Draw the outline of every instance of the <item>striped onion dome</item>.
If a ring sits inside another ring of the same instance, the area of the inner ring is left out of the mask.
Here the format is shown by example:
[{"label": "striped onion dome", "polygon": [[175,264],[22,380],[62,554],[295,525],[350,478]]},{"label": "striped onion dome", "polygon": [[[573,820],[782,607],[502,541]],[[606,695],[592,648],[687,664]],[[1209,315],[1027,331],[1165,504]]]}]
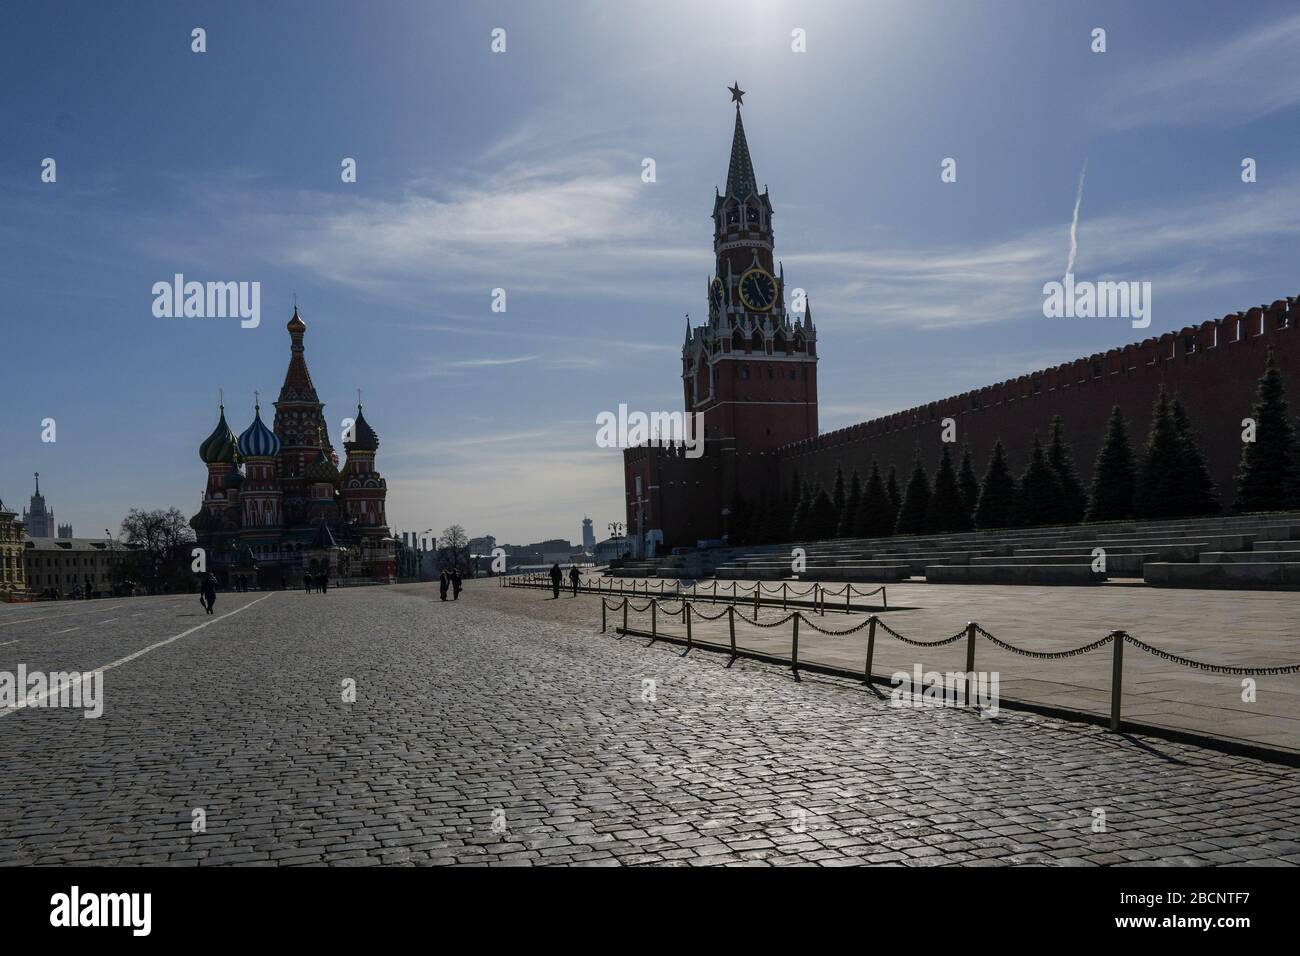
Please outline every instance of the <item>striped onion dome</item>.
[{"label": "striped onion dome", "polygon": [[279,454],[281,446],[280,439],[261,421],[259,404],[255,408],[255,420],[238,438],[238,452],[242,458],[273,458]]},{"label": "striped onion dome", "polygon": [[224,405],[221,404],[219,421],[213,431],[202,443],[199,450],[200,459],[207,464],[235,463],[237,449],[235,435],[228,425],[224,416]]}]

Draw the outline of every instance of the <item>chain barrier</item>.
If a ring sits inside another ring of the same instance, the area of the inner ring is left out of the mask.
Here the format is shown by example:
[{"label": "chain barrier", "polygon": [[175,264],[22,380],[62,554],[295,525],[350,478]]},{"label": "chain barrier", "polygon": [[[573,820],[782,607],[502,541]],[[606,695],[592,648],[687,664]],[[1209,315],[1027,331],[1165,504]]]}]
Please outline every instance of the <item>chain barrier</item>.
[{"label": "chain barrier", "polygon": [[933,647],[944,646],[953,643],[968,635],[965,627],[951,638],[933,641],[921,641],[908,638],[896,631],[882,620],[877,619],[879,627],[892,637],[908,645],[923,647]]},{"label": "chain barrier", "polygon": [[869,626],[873,619],[878,620],[872,616],[855,626],[845,630],[831,630],[820,627],[810,618],[803,618],[803,623],[813,630],[826,635],[835,636],[849,635],[857,632]]},{"label": "chain barrier", "polygon": [[757,613],[753,619],[746,618],[743,614],[739,614],[740,619],[755,626],[766,629],[776,627],[784,624],[797,617],[801,617],[801,612],[796,611],[789,614],[777,621],[770,623],[763,623],[758,621]]},{"label": "chain barrier", "polygon": [[[1057,660],[1085,655],[1112,644],[1118,636],[1138,649],[1162,660],[1207,673],[1240,676],[1285,676],[1300,673],[1300,664],[1269,666],[1241,666],[1211,663],[1182,656],[1151,645],[1125,632],[1115,631],[1095,641],[1063,651],[1036,651],[1016,646],[999,638],[978,624],[972,624],[974,631],[997,647],[1014,654],[1035,660]],[[798,615],[804,625],[819,633],[831,636],[844,636],[863,630],[874,620],[885,633],[905,644],[918,647],[939,647],[954,643],[969,635],[967,627],[948,638],[935,641],[923,641],[906,637],[873,614],[855,627],[842,630],[833,630],[821,627],[797,610],[778,620],[767,623],[758,620],[757,611],[752,619],[738,614],[742,621],[764,629],[770,629],[787,623]],[[684,597],[678,599],[678,607],[671,609],[663,602],[651,599],[642,607],[631,605],[626,597],[619,603],[610,602],[602,596],[602,606],[608,610],[621,610],[625,604],[635,613],[645,613],[654,605],[666,614],[679,615],[688,604]],[[727,615],[727,608],[712,616],[703,614],[691,604],[691,614],[705,621],[716,621]],[[862,597],[879,592],[884,588],[862,593]],[[822,594],[844,594],[843,588],[838,592],[823,591]],[[517,585],[518,578],[506,580],[509,585]],[[533,586],[546,587],[545,582]],[[852,589],[851,583],[844,588]]]},{"label": "chain barrier", "polygon": [[1111,633],[1096,641],[1070,650],[1054,652],[1047,652],[1033,651],[1017,647],[999,639],[980,626],[975,624],[976,631],[996,646],[1015,654],[1035,659],[1059,659],[1083,655],[1108,645],[1114,641],[1116,633]]},{"label": "chain barrier", "polygon": [[1300,664],[1266,667],[1242,667],[1207,663],[1176,655],[1152,646],[1138,639],[1126,634],[1125,639],[1137,648],[1161,659],[1206,672],[1234,675],[1243,675],[1276,676],[1300,673]]}]

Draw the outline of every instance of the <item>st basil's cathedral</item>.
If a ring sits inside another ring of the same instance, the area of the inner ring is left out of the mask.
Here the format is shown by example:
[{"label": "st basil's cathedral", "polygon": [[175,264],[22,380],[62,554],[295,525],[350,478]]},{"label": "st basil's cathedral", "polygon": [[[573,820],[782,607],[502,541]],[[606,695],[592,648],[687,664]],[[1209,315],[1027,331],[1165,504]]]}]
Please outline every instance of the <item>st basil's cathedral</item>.
[{"label": "st basil's cathedral", "polygon": [[253,422],[236,437],[226,420],[222,403],[217,425],[198,450],[209,474],[201,508],[190,522],[200,547],[207,551],[207,567],[223,584],[268,587],[301,587],[305,576],[328,572],[331,580],[352,579],[386,583],[396,580],[396,543],[385,520],[386,483],[374,463],[380,440],[358,406],[354,422],[345,433],[346,460],[340,470],[338,456],[331,445],[323,409],[305,361],[303,341],[307,328],[296,307],[286,327],[291,339],[291,357],[269,429],[261,417],[260,401],[255,403]]}]

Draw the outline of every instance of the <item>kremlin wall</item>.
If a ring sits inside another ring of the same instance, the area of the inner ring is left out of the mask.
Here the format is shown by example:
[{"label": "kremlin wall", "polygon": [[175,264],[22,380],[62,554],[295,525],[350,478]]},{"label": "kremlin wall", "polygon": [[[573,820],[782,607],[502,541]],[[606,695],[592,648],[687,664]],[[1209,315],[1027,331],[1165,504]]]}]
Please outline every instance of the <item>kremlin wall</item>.
[{"label": "kremlin wall", "polygon": [[803,480],[821,481],[830,488],[838,465],[848,477],[856,467],[865,479],[874,458],[885,472],[894,463],[903,483],[918,452],[932,479],[942,453],[941,420],[950,417],[958,422],[953,464],[964,442],[971,448],[976,474],[982,477],[993,443],[1001,438],[1014,474],[1019,475],[1026,465],[1035,433],[1046,442],[1050,420],[1060,414],[1082,479],[1088,484],[1112,406],[1118,405],[1124,413],[1135,451],[1144,444],[1159,384],[1181,396],[1225,508],[1232,506],[1234,476],[1241,452],[1242,419],[1251,413],[1257,381],[1263,372],[1267,349],[1272,347],[1286,384],[1293,414],[1300,405],[1300,301],[1293,297],[1195,326],[886,416],[778,448],[777,455],[781,485],[789,484],[796,469]]}]

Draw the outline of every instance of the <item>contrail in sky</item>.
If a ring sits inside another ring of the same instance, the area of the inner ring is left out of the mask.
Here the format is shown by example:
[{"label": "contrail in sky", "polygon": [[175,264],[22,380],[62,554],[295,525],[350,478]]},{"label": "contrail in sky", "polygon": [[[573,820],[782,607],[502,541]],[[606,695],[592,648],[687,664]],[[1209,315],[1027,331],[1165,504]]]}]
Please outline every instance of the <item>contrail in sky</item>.
[{"label": "contrail in sky", "polygon": [[1087,165],[1086,157],[1080,174],[1069,234],[1069,250],[1066,270],[1066,275],[1072,274],[1077,253],[1077,231],[1081,201]]}]

